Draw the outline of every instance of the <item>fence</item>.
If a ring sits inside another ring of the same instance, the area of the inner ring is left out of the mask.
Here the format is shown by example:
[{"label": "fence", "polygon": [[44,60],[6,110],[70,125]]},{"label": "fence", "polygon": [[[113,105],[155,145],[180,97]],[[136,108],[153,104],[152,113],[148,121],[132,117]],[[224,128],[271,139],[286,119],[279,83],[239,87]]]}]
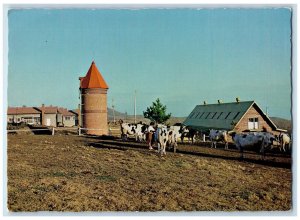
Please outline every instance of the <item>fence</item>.
[{"label": "fence", "polygon": [[[101,129],[85,128],[69,128],[63,127],[65,128],[58,128],[53,127],[49,128],[43,128],[19,129],[15,129],[7,130],[7,133],[23,132],[38,131],[47,131],[51,132],[51,135],[55,135],[55,130],[58,131],[75,130],[73,131],[77,130],[77,133],[79,136],[83,134],[82,130],[83,131],[87,130],[91,131],[95,130],[99,131],[103,131],[105,129]],[[120,129],[109,128],[108,130],[108,134],[111,135],[113,135],[115,133],[119,134],[120,133]],[[114,132],[117,131],[119,132]]]}]

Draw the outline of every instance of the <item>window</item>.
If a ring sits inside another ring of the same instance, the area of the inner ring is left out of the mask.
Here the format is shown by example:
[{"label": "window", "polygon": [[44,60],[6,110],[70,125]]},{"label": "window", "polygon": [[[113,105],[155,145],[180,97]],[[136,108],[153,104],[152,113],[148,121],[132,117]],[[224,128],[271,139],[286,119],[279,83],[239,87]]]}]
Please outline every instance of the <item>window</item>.
[{"label": "window", "polygon": [[195,113],[193,111],[189,117],[190,118],[192,118]]},{"label": "window", "polygon": [[253,130],[254,129],[258,129],[258,124],[259,126],[258,122],[258,118],[249,118],[248,121],[248,129]]},{"label": "window", "polygon": [[217,112],[215,112],[212,117],[211,119],[212,119],[216,116]]},{"label": "window", "polygon": [[199,118],[200,119],[205,113],[204,111]]},{"label": "window", "polygon": [[205,118],[206,120],[208,117],[211,113],[210,111]]},{"label": "window", "polygon": [[220,118],[223,113],[222,111],[217,118],[218,120]]},{"label": "window", "polygon": [[237,117],[240,113],[241,112],[236,112],[238,113],[234,116],[233,120],[237,118]]},{"label": "window", "polygon": [[65,116],[65,120],[68,121],[66,120],[71,120],[71,117],[69,116]]},{"label": "window", "polygon": [[226,120],[228,118],[231,113],[230,111],[225,118]]},{"label": "window", "polygon": [[197,118],[199,116],[200,112],[194,117]]}]

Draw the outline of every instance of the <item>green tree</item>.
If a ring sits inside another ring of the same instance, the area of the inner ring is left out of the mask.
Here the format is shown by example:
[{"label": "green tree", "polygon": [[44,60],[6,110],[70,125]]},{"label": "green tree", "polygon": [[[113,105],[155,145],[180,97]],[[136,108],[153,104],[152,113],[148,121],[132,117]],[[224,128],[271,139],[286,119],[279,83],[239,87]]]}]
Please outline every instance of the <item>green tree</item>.
[{"label": "green tree", "polygon": [[152,106],[148,107],[147,108],[145,112],[143,112],[144,117],[149,119],[158,123],[163,123],[167,121],[171,116],[171,113],[167,114],[166,115],[166,111],[167,107],[161,103],[159,98],[157,98],[155,102],[152,103]]}]

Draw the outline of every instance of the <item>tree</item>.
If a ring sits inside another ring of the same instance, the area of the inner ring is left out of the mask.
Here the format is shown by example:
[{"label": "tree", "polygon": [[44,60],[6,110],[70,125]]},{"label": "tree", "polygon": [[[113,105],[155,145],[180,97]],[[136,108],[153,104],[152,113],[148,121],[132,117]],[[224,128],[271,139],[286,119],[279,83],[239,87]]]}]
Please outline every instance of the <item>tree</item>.
[{"label": "tree", "polygon": [[167,114],[166,115],[166,111],[167,107],[161,103],[159,98],[157,98],[155,102],[152,103],[152,106],[148,107],[147,108],[145,112],[143,112],[144,117],[149,119],[158,123],[163,123],[167,121],[171,116],[171,113]]}]

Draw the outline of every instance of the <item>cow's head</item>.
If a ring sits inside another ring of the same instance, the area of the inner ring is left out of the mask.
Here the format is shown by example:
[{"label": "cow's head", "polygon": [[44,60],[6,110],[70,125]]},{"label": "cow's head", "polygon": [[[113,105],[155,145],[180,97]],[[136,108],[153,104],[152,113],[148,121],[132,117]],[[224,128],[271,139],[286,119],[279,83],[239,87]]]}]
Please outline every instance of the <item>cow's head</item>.
[{"label": "cow's head", "polygon": [[227,132],[229,136],[230,135],[233,139],[236,135],[236,132],[234,131],[229,131]]}]

